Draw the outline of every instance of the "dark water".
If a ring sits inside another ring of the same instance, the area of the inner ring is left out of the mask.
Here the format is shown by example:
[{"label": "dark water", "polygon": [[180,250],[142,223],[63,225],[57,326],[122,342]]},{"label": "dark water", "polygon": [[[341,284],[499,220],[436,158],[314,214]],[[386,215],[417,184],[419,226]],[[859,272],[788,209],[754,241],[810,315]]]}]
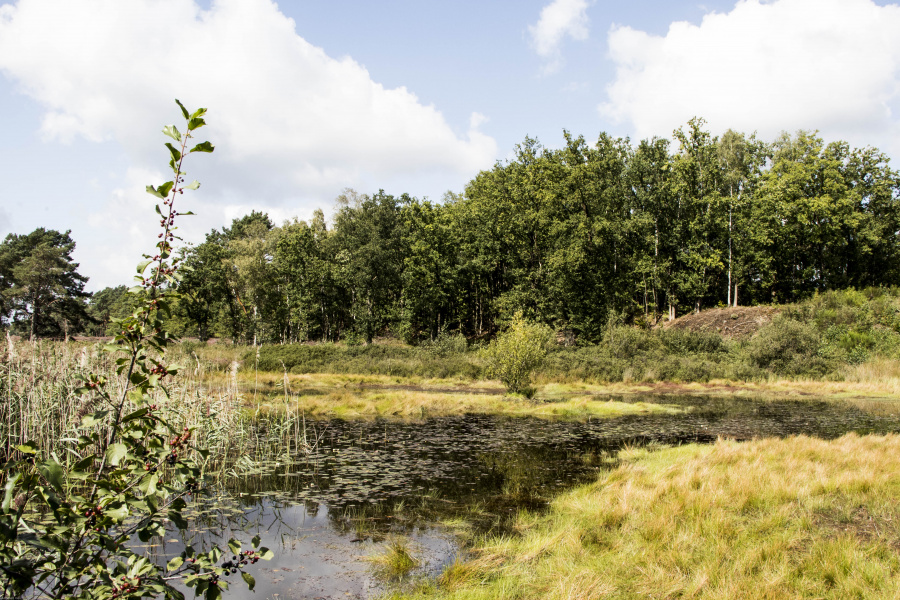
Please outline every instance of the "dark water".
[{"label": "dark water", "polygon": [[[862,433],[900,432],[900,414],[890,405],[874,411],[850,404],[805,400],[770,401],[723,397],[642,397],[629,400],[677,405],[685,411],[675,415],[636,415],[583,422],[484,416],[439,417],[417,422],[391,421],[307,421],[305,436],[290,453],[261,460],[250,456],[239,461],[214,498],[195,505],[192,533],[197,542],[220,542],[232,536],[247,540],[258,533],[277,556],[274,561],[256,566],[257,592],[252,595],[236,583],[232,597],[279,598],[374,598],[396,583],[375,575],[365,557],[382,551],[386,540],[402,534],[421,563],[411,577],[436,575],[459,552],[451,532],[437,524],[451,519],[467,523],[477,532],[505,532],[520,508],[539,510],[557,493],[575,484],[595,480],[599,471],[615,465],[618,451],[624,447],[712,442],[719,437],[742,439],[803,434],[830,439],[851,431]],[[163,557],[179,553],[182,548],[173,538],[158,549]]]}]

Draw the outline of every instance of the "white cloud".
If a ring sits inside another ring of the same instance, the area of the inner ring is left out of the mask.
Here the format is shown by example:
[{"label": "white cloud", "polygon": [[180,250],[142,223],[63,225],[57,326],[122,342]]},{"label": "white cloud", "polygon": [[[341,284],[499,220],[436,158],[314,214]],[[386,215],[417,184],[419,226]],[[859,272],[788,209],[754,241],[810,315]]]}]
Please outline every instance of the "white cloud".
[{"label": "white cloud", "polygon": [[[44,110],[40,132],[47,141],[68,142],[80,137],[94,141],[111,141],[123,148],[126,160],[117,159],[115,168],[129,171],[117,177],[116,190],[88,192],[95,205],[85,222],[72,224],[84,273],[91,276],[90,288],[118,282],[153,244],[152,198],[143,192],[145,184],[162,182],[169,176],[161,170],[168,159],[161,128],[182,118],[172,99],[178,97],[190,108],[207,106],[209,127],[197,132],[217,145],[215,154],[192,157],[185,169],[205,186],[188,201],[201,218],[185,219],[185,238],[198,242],[211,227],[219,227],[244,210],[266,210],[276,221],[293,216],[308,217],[316,206],[327,207],[344,187],[438,197],[446,188],[458,189],[481,168],[491,168],[497,153],[496,141],[478,129],[486,119],[477,113],[457,132],[434,105],[426,105],[405,87],[388,89],[373,80],[365,67],[348,57],[335,59],[297,35],[294,21],[283,15],[272,0],[214,0],[206,11],[194,0],[22,0],[0,7],[0,71]],[[98,172],[107,172],[111,165],[98,165]]]},{"label": "white cloud", "polygon": [[[153,249],[160,231],[158,220],[153,218],[154,198],[145,192],[147,182],[162,181],[165,173],[154,169],[131,167],[124,174],[122,185],[112,190],[103,208],[83,221],[74,224],[73,236],[77,243],[75,257],[81,265],[78,271],[90,277],[87,288],[95,290],[108,286],[132,283],[130,278],[140,257]],[[183,196],[178,196],[176,208],[182,212],[190,210],[196,215],[177,217],[177,234],[186,241],[197,242],[204,240],[205,234],[255,210],[267,212],[274,223],[279,224],[293,217],[308,218],[311,211],[297,211],[295,207],[273,206],[245,199],[233,199],[229,202],[222,202],[197,192],[188,192]]]},{"label": "white cloud", "polygon": [[895,140],[900,129],[895,111],[898,106],[900,58],[900,7],[892,5],[882,7],[869,0],[742,0],[728,14],[706,14],[699,27],[685,22],[673,22],[664,38],[623,26],[614,26],[609,33],[609,54],[617,68],[615,79],[607,88],[608,101],[600,105],[601,116],[632,124],[635,136],[667,135],[695,115],[706,118],[713,132],[731,128],[749,132],[755,130],[768,139],[783,130],[820,129],[825,137],[846,139],[852,143],[876,145],[887,151],[900,151]]},{"label": "white cloud", "polygon": [[0,69],[46,109],[41,130],[46,138],[67,141],[78,135],[91,140],[114,140],[123,144],[139,165],[158,164],[161,120],[175,121],[174,97],[179,97],[190,107],[210,107],[208,136],[218,147],[214,160],[217,173],[227,171],[229,186],[255,190],[274,188],[287,197],[303,197],[423,171],[467,177],[492,164],[497,150],[494,140],[473,127],[459,136],[433,105],[425,105],[405,87],[387,89],[373,80],[365,68],[350,58],[334,59],[296,34],[294,21],[284,16],[271,0],[216,0],[206,12],[193,0],[21,0],[15,5],[0,6]]},{"label": "white cloud", "polygon": [[528,28],[531,35],[533,46],[537,54],[548,61],[545,67],[545,71],[550,72],[557,70],[561,65],[560,46],[564,38],[568,36],[576,40],[587,40],[589,20],[587,14],[588,0],[554,0],[542,9],[538,22]]}]

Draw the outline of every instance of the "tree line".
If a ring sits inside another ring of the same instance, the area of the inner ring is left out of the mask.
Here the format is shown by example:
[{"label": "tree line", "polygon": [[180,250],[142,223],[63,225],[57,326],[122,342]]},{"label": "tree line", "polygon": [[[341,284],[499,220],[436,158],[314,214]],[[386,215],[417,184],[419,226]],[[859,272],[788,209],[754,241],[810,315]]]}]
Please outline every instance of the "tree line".
[{"label": "tree line", "polygon": [[[598,341],[610,319],[647,324],[711,306],[793,302],[823,290],[896,284],[900,272],[900,175],[889,166],[888,157],[875,148],[852,148],[845,142],[825,143],[818,134],[803,131],[768,142],[730,130],[720,137],[710,135],[701,119],[693,119],[670,139],[654,138],[637,143],[603,134],[592,144],[565,131],[565,146],[549,149],[530,137],[516,147],[515,157],[478,174],[459,195],[448,192],[440,202],[380,192],[370,195],[345,190],[328,220],[320,209],[310,219],[274,224],[265,213],[254,212],[208,234],[202,243],[182,249],[186,268],[173,321],[185,335],[229,337],[237,342],[366,341],[387,333],[412,342],[436,337],[441,331],[457,331],[471,338],[490,337],[520,310],[528,319],[571,332],[584,341]],[[124,286],[97,293],[91,307],[96,330],[102,302],[108,315],[128,307]]]}]

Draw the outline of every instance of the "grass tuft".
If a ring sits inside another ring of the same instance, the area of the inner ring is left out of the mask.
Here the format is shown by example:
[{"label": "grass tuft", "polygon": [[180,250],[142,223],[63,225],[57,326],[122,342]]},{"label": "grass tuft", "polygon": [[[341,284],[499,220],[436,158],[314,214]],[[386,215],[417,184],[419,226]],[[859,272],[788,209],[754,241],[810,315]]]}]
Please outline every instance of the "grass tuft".
[{"label": "grass tuft", "polygon": [[414,569],[419,566],[419,561],[413,556],[410,543],[406,538],[399,536],[392,536],[385,543],[382,551],[367,558],[378,575],[391,579],[399,579],[407,575]]}]

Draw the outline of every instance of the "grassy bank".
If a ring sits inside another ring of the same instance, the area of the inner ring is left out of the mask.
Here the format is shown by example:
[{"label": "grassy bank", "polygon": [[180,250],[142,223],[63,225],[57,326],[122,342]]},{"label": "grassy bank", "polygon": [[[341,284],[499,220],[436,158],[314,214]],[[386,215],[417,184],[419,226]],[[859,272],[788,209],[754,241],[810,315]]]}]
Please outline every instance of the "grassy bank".
[{"label": "grassy bank", "polygon": [[832,442],[802,437],[741,443],[722,441],[710,446],[693,446],[626,453],[626,463],[591,485],[580,487],[559,497],[545,515],[520,514],[517,536],[476,541],[471,560],[452,565],[436,584],[429,584],[403,598],[483,599],[658,598],[896,598],[900,593],[900,508],[895,501],[900,491],[900,438],[848,435]]},{"label": "grassy bank", "polygon": [[[722,381],[762,384],[774,381],[807,381],[887,384],[894,394],[900,387],[900,297],[895,290],[871,289],[823,293],[799,304],[713,312],[705,323],[703,318],[685,317],[683,326],[641,328],[610,320],[600,344],[552,348],[544,363],[534,372],[537,383],[596,383],[652,384],[660,382],[695,383]],[[486,378],[486,364],[477,347],[467,346],[463,337],[446,335],[414,347],[389,339],[367,346],[329,343],[317,344],[271,345],[237,351],[243,370],[301,374],[352,374],[396,377],[477,381]],[[202,354],[210,349],[191,346]]]},{"label": "grassy bank", "polygon": [[681,410],[673,406],[644,402],[626,402],[613,400],[607,395],[573,391],[532,401],[521,397],[508,397],[496,382],[475,382],[470,384],[461,381],[378,376],[349,376],[328,374],[284,375],[262,373],[245,378],[245,405],[268,411],[293,411],[316,417],[333,417],[346,419],[382,417],[410,418],[470,414],[488,414],[569,419],[601,418],[650,413],[673,414]]}]

